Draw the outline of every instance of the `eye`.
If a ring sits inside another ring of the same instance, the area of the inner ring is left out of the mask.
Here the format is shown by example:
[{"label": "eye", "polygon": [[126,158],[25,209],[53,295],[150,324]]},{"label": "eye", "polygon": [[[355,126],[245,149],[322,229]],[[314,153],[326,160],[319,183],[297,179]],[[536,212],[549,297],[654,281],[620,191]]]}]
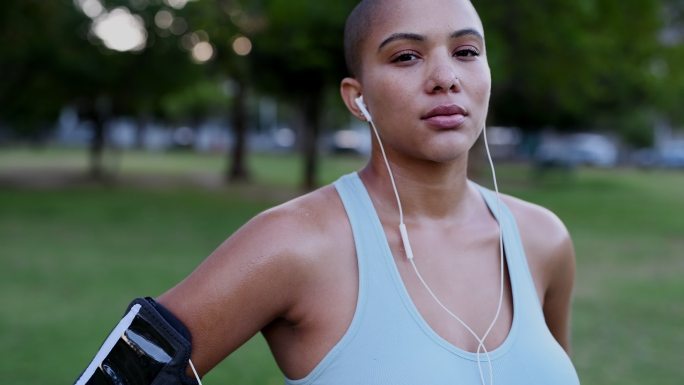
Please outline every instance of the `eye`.
[{"label": "eye", "polygon": [[409,51],[405,51],[399,53],[394,56],[391,60],[392,63],[406,63],[414,61],[419,59],[419,57],[416,53]]},{"label": "eye", "polygon": [[470,46],[466,47],[462,47],[457,49],[454,54],[455,57],[464,58],[474,58],[480,56],[480,54],[479,50],[474,47]]}]

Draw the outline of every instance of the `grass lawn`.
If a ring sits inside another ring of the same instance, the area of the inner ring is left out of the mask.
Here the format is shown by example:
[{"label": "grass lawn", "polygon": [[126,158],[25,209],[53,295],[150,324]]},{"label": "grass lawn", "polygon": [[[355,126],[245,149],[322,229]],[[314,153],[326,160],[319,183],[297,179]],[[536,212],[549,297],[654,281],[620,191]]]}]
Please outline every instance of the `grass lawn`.
[{"label": "grass lawn", "polygon": [[[124,181],[154,180],[157,186],[150,188],[149,183],[113,183],[103,187],[80,182],[51,187],[0,186],[0,289],[3,297],[0,312],[0,377],[5,384],[33,384],[72,383],[134,296],[158,294],[184,277],[230,233],[259,211],[295,195],[301,167],[293,156],[255,156],[250,159],[256,185],[218,187],[224,160],[218,156],[134,153],[112,158]],[[549,207],[563,219],[573,235],[577,252],[578,270],[573,318],[573,358],[583,384],[678,384],[684,382],[684,307],[681,302],[684,292],[684,172],[617,170],[582,170],[570,175],[548,175],[533,179],[524,167],[503,165],[498,168],[501,190]],[[83,152],[56,150],[32,151],[0,149],[0,183],[8,175],[24,174],[42,178],[58,175],[78,175],[86,166]],[[205,377],[205,384],[281,384],[283,380],[259,336]],[[364,163],[357,158],[326,158],[322,163],[322,182],[328,182]],[[213,188],[196,188],[196,184],[168,182],[184,178]]]}]

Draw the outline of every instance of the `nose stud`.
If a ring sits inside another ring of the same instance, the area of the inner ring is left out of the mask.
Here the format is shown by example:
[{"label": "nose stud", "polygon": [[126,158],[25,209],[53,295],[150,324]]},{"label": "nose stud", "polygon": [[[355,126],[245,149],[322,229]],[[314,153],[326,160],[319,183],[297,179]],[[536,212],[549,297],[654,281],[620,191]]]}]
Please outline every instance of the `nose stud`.
[{"label": "nose stud", "polygon": [[461,86],[460,77],[454,76],[450,79],[444,79],[440,81],[439,79],[435,79],[430,87],[432,92],[447,91],[456,91],[460,90]]}]

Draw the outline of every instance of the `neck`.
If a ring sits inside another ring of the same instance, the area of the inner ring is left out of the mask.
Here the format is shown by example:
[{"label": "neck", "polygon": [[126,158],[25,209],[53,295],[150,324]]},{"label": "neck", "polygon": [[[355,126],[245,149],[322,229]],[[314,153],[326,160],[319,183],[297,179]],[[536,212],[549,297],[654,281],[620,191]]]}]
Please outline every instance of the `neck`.
[{"label": "neck", "polygon": [[[424,162],[393,160],[391,156],[389,161],[400,198],[405,220],[407,222],[423,219],[432,219],[437,220],[462,216],[468,207],[469,190],[467,176],[467,154],[462,157],[447,163]],[[381,155],[375,152],[368,164],[360,173],[361,178],[375,201],[377,209],[382,212],[385,218],[398,218],[399,214],[396,200],[387,168]]]}]

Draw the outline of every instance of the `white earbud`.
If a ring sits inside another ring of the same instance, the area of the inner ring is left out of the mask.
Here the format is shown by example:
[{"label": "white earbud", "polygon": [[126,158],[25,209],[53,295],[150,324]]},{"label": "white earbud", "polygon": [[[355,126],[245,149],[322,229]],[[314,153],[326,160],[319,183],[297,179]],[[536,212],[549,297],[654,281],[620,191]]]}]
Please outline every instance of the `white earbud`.
[{"label": "white earbud", "polygon": [[372,118],[370,113],[367,108],[363,99],[362,95],[356,98],[355,97],[355,102],[358,107],[365,118],[370,122],[372,122]]}]

